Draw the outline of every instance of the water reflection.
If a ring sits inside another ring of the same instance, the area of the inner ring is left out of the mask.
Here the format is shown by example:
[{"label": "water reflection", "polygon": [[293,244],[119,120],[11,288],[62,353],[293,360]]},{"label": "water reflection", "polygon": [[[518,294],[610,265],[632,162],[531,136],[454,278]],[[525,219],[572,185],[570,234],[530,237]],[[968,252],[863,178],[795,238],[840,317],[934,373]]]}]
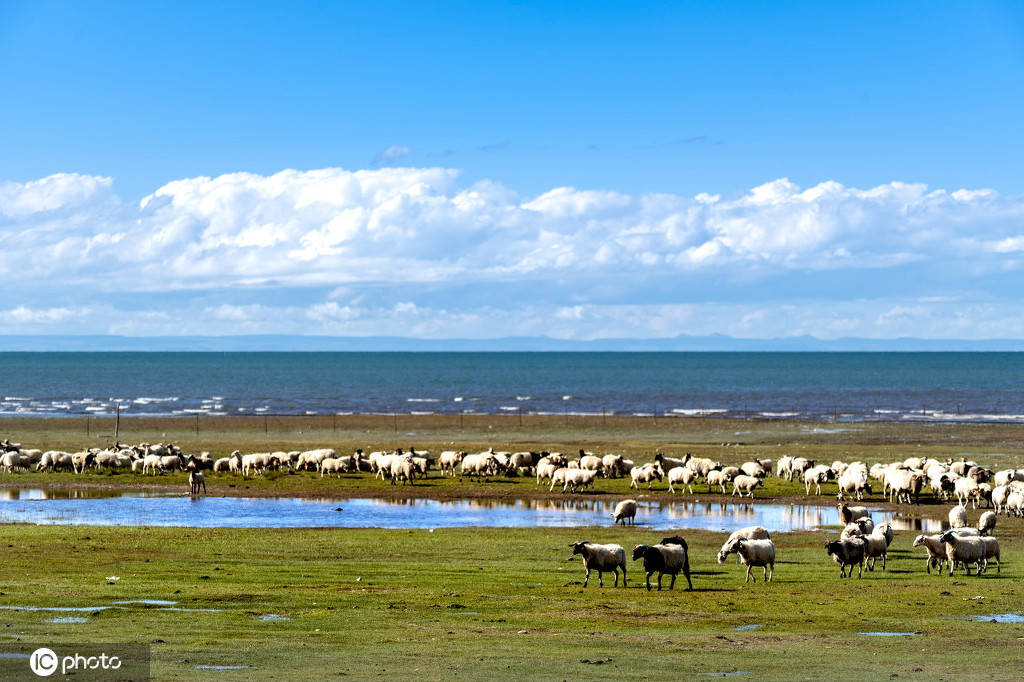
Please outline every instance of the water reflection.
[{"label": "water reflection", "polygon": [[[0,522],[22,522],[42,524],[221,527],[368,527],[399,528],[591,526],[610,526],[616,501],[580,498],[527,500],[482,499],[443,501],[422,498],[400,499],[364,498],[284,498],[190,497],[186,495],[116,493],[109,491],[20,489],[12,488],[0,490]],[[760,525],[777,532],[818,528],[837,524],[835,508],[810,505],[779,505],[692,500],[660,502],[642,501],[638,503],[637,527],[653,530],[672,529],[700,529],[730,531],[743,526]],[[883,513],[875,509],[875,523],[890,519],[896,531],[938,532],[942,527],[942,521],[909,517],[896,513]]]}]

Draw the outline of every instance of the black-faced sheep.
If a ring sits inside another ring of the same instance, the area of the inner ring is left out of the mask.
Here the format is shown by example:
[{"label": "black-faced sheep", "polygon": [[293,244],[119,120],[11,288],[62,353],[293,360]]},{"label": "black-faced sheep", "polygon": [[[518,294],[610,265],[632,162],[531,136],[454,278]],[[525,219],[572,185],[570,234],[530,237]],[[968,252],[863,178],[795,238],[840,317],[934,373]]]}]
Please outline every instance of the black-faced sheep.
[{"label": "black-faced sheep", "polygon": [[831,541],[825,543],[826,552],[841,566],[840,577],[847,577],[846,566],[850,566],[849,576],[852,576],[852,569],[853,565],[858,565],[858,577],[861,578],[865,559],[865,541],[861,536]]},{"label": "black-faced sheep", "polygon": [[646,575],[646,586],[649,592],[652,588],[650,581],[651,574],[658,573],[657,589],[661,591],[661,578],[666,573],[671,575],[670,589],[674,589],[674,584],[678,573],[682,571],[688,582],[688,589],[692,590],[692,586],[688,558],[688,549],[684,539],[677,537],[664,539],[661,544],[651,545],[638,545],[633,549],[633,561],[643,558]]}]

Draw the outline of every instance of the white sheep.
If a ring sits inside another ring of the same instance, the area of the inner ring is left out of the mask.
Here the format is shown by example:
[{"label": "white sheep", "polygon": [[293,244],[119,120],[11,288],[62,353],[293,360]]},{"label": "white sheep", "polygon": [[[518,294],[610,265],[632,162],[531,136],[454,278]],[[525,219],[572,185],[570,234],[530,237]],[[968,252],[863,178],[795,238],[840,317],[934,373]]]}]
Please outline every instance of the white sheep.
[{"label": "white sheep", "polygon": [[816,486],[816,495],[821,495],[821,483],[826,483],[832,474],[831,469],[826,465],[822,464],[810,468],[805,471],[803,475],[803,480],[805,484],[806,494],[809,495],[811,486]]},{"label": "white sheep", "polygon": [[926,569],[930,574],[932,566],[936,566],[940,575],[946,558],[945,544],[940,539],[940,534],[930,535],[921,534],[916,537],[913,543],[913,547],[924,546],[926,550]]},{"label": "white sheep", "polygon": [[589,487],[594,490],[594,483],[597,475],[597,471],[581,469],[568,469],[564,477],[563,492],[569,489],[574,493],[578,490],[583,490]]},{"label": "white sheep", "polygon": [[[733,532],[730,535],[722,546],[718,555],[718,563],[724,563],[726,556],[725,550],[735,540],[742,537],[753,540],[770,539],[770,535],[767,529],[761,526],[749,526]],[[739,561],[739,556],[737,556],[737,564]]]},{"label": "white sheep", "polygon": [[966,507],[962,505],[957,505],[952,508],[948,514],[949,522],[952,529],[966,527],[968,520]]},{"label": "white sheep", "polygon": [[438,466],[443,475],[453,477],[456,475],[456,468],[461,462],[466,453],[457,451],[442,451],[439,457]]},{"label": "white sheep", "polygon": [[987,549],[984,540],[979,537],[962,536],[952,531],[946,531],[940,535],[940,540],[946,544],[946,555],[950,564],[949,575],[952,576],[957,563],[962,563],[968,575],[970,575],[970,563],[976,564],[979,573],[983,570]]},{"label": "white sheep", "polygon": [[864,556],[869,570],[873,571],[875,563],[875,559],[880,556],[883,561],[883,570],[885,570],[886,564],[888,544],[884,535],[873,532],[870,534],[860,536],[865,542]]},{"label": "white sheep", "polygon": [[994,558],[997,566],[997,573],[1000,572],[1000,550],[998,540],[993,537],[987,536],[981,538],[985,545],[985,561],[983,570],[987,571],[988,564],[989,560]]},{"label": "white sheep", "polygon": [[392,459],[390,466],[390,474],[391,484],[395,485],[397,480],[402,480],[404,484],[414,485],[414,480],[416,469],[411,457],[407,456],[403,456]]},{"label": "white sheep", "polygon": [[996,527],[997,516],[994,511],[986,511],[979,517],[978,528],[981,535],[991,535],[992,530]]},{"label": "white sheep", "polygon": [[198,495],[201,488],[204,495],[207,491],[204,476],[200,471],[192,470],[189,474],[190,495]]},{"label": "white sheep", "polygon": [[690,493],[693,494],[692,482],[697,478],[697,474],[693,470],[686,466],[670,468],[667,476],[668,480],[670,493],[676,493],[673,484],[678,483],[688,488]]},{"label": "white sheep", "polygon": [[752,577],[756,584],[756,579],[751,572],[752,567],[759,566],[763,567],[763,572],[765,583],[773,579],[775,556],[775,547],[771,539],[763,539],[757,540],[741,537],[734,540],[722,549],[719,555],[719,563],[724,563],[723,552],[725,556],[731,553],[736,553],[743,564],[747,566],[745,583],[749,582]]},{"label": "white sheep", "polygon": [[757,487],[763,484],[763,480],[752,476],[741,475],[733,479],[733,490],[732,495],[739,493],[742,498],[744,492],[748,497],[753,498],[753,490]]},{"label": "white sheep", "polygon": [[614,587],[618,582],[618,570],[622,569],[623,581],[623,586],[626,587],[626,556],[624,548],[616,544],[599,545],[585,541],[579,541],[570,545],[573,549],[573,556],[582,554],[586,574],[583,586],[587,587],[591,571],[596,570],[599,574],[599,587],[603,587],[603,572],[614,572],[615,578]]},{"label": "white sheep", "polygon": [[633,468],[630,473],[631,477],[631,482],[630,489],[634,488],[639,489],[639,483],[647,482],[649,491],[655,478],[660,482],[664,476],[660,466],[652,464],[646,464],[642,466]]},{"label": "white sheep", "polygon": [[726,485],[730,480],[725,472],[721,470],[712,470],[707,472],[706,476],[706,480],[708,487],[708,492],[711,492],[712,486],[719,486],[723,495],[726,491]]},{"label": "white sheep", "polygon": [[638,506],[636,500],[632,499],[627,499],[619,502],[616,506],[612,515],[617,525],[620,521],[625,527],[627,519],[630,525],[635,525],[635,518]]}]

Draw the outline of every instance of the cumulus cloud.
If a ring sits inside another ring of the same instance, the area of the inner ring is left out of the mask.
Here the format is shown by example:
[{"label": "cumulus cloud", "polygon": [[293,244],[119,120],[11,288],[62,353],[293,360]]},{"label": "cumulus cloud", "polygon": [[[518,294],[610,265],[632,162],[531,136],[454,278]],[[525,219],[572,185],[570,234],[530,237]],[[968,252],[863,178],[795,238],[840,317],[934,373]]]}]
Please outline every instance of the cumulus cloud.
[{"label": "cumulus cloud", "polygon": [[[803,189],[784,177],[732,195],[637,194],[559,186],[530,197],[491,180],[464,185],[453,168],[382,168],[371,170],[287,170],[271,175],[240,173],[177,180],[161,187],[135,205],[120,201],[109,178],[65,173],[26,183],[0,182],[0,273],[8,287],[0,302],[16,325],[76,324],[71,308],[51,297],[58,286],[95,310],[103,310],[111,293],[141,299],[156,292],[176,298],[177,309],[130,314],[142,329],[195,327],[200,320],[211,329],[275,332],[282,321],[311,333],[383,333],[505,336],[529,332],[564,336],[669,335],[694,331],[693,304],[715,310],[715,331],[747,336],[796,333],[881,335],[928,322],[938,334],[965,327],[949,307],[976,304],[971,313],[989,320],[1024,277],[1024,198],[982,189],[944,190],[900,181],[860,190],[830,181]],[[838,317],[808,302],[826,296],[848,307]],[[286,295],[296,298],[294,306],[269,305],[260,294]],[[923,315],[915,298],[933,296],[938,314]],[[380,153],[381,160],[401,159],[412,150],[395,146]],[[784,308],[795,303],[817,314],[806,319]],[[984,279],[995,272],[1001,278],[997,287]],[[29,297],[44,303],[31,309],[23,305]],[[775,319],[802,322],[774,327]]]}]

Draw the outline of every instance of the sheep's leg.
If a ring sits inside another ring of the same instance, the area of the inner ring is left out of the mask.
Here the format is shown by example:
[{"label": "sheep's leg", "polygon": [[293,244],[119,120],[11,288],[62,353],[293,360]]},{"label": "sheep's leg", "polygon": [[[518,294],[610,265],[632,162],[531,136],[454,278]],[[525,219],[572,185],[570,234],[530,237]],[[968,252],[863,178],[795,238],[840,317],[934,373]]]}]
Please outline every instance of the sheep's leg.
[{"label": "sheep's leg", "polygon": [[618,585],[618,567],[617,567],[613,569],[614,574],[614,578],[613,587],[617,587]]},{"label": "sheep's leg", "polygon": [[[749,582],[752,577],[751,570],[751,566],[748,565],[746,569],[746,573],[745,584]],[[756,583],[756,578],[754,578],[754,582]]]},{"label": "sheep's leg", "polygon": [[621,566],[623,579],[623,587],[627,587],[627,569],[625,564],[624,562]]},{"label": "sheep's leg", "polygon": [[676,580],[677,574],[673,573],[674,574],[671,574],[670,590],[674,590],[674,584]]},{"label": "sheep's leg", "polygon": [[774,565],[773,561],[770,565],[770,572],[767,564],[764,569],[768,574],[766,578],[764,582],[773,581]]},{"label": "sheep's leg", "polygon": [[590,569],[586,567],[585,579],[583,585],[584,588],[586,588],[588,584],[590,575]]},{"label": "sheep's leg", "polygon": [[650,582],[650,578],[653,573],[654,572],[647,572],[646,577],[646,589],[651,592],[652,587]]},{"label": "sheep's leg", "polygon": [[599,587],[603,588],[603,570],[598,570],[599,576]]},{"label": "sheep's leg", "polygon": [[887,554],[888,553],[884,553],[882,554],[883,564],[883,571],[886,570]]}]

